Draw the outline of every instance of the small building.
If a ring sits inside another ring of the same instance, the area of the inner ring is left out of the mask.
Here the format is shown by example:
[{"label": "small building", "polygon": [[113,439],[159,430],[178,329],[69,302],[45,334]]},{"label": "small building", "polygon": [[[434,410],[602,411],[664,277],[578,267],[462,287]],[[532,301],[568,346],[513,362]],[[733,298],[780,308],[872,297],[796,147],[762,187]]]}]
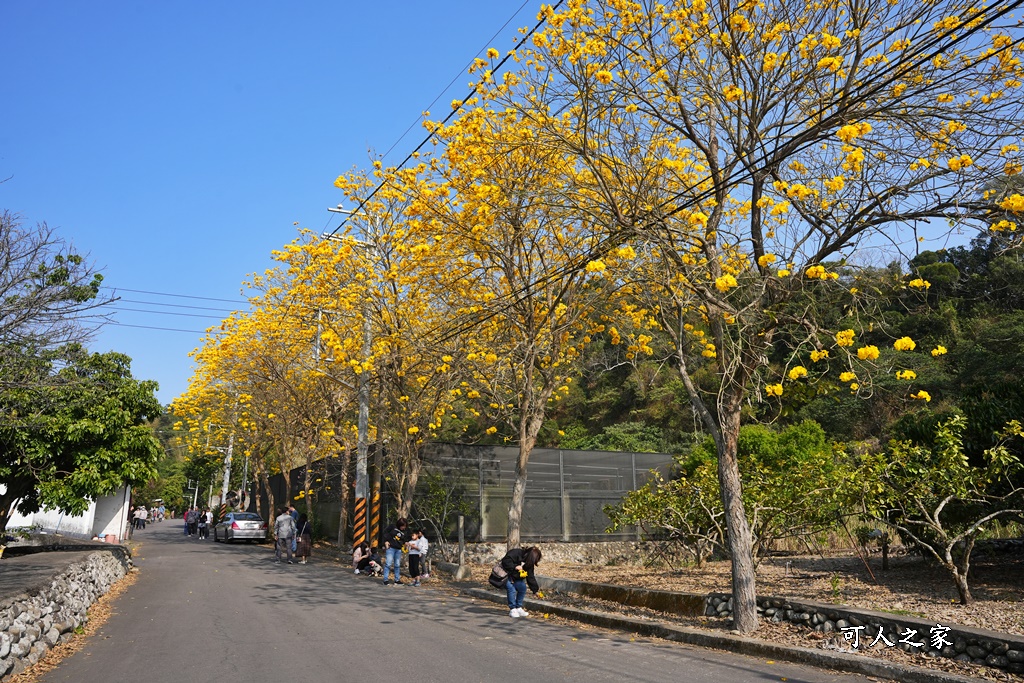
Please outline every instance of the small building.
[{"label": "small building", "polygon": [[[128,517],[131,499],[131,487],[124,486],[112,495],[100,497],[90,503],[89,508],[81,515],[68,515],[58,510],[44,509],[29,515],[22,515],[16,509],[12,510],[7,528],[34,527],[43,532],[87,539],[97,536],[102,539],[113,535],[119,543],[127,539],[129,528]],[[0,483],[0,491],[4,488]]]}]

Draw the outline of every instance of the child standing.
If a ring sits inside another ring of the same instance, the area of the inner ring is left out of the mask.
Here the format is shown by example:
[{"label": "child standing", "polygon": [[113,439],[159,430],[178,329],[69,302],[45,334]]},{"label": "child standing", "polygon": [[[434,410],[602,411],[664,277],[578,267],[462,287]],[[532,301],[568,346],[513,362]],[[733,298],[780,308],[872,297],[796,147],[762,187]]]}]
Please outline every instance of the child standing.
[{"label": "child standing", "polygon": [[420,586],[420,577],[423,575],[421,563],[429,549],[429,543],[422,531],[416,530],[412,532],[412,539],[408,542],[409,550],[409,572],[413,579],[412,586]]}]

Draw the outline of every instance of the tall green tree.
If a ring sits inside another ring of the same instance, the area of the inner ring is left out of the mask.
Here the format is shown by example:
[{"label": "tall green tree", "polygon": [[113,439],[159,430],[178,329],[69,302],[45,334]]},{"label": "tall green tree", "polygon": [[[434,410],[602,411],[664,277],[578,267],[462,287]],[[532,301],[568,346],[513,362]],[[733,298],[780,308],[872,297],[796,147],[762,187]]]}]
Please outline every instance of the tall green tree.
[{"label": "tall green tree", "polygon": [[90,354],[79,345],[65,345],[49,351],[18,350],[21,383],[0,392],[0,483],[5,487],[0,496],[0,532],[6,528],[13,506],[26,515],[46,506],[74,515],[84,512],[93,498],[112,493],[125,484],[141,485],[155,476],[160,447],[146,423],[162,411],[155,396],[156,382],[135,380],[130,374],[130,359],[121,353]]}]

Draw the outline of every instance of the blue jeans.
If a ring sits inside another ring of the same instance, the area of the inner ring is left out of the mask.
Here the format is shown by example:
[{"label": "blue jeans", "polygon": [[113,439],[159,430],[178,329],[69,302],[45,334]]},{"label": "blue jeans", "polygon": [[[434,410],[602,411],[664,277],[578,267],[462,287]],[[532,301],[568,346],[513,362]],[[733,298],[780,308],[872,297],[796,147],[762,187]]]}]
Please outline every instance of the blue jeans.
[{"label": "blue jeans", "polygon": [[393,567],[395,583],[400,580],[400,569],[402,553],[400,548],[390,548],[386,548],[384,572],[384,581],[388,581],[391,569]]},{"label": "blue jeans", "polygon": [[525,580],[521,578],[514,580],[510,577],[506,583],[507,597],[509,609],[522,608],[524,598],[526,593],[527,587]]}]

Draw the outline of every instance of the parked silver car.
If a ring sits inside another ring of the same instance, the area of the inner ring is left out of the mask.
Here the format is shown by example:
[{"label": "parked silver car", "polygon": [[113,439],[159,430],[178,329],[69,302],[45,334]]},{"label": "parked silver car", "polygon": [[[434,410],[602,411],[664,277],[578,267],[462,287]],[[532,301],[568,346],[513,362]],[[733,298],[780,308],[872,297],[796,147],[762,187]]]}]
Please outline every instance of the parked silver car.
[{"label": "parked silver car", "polygon": [[265,541],[267,537],[268,525],[257,513],[249,512],[229,512],[213,529],[214,541],[230,542],[236,540],[257,541]]}]

